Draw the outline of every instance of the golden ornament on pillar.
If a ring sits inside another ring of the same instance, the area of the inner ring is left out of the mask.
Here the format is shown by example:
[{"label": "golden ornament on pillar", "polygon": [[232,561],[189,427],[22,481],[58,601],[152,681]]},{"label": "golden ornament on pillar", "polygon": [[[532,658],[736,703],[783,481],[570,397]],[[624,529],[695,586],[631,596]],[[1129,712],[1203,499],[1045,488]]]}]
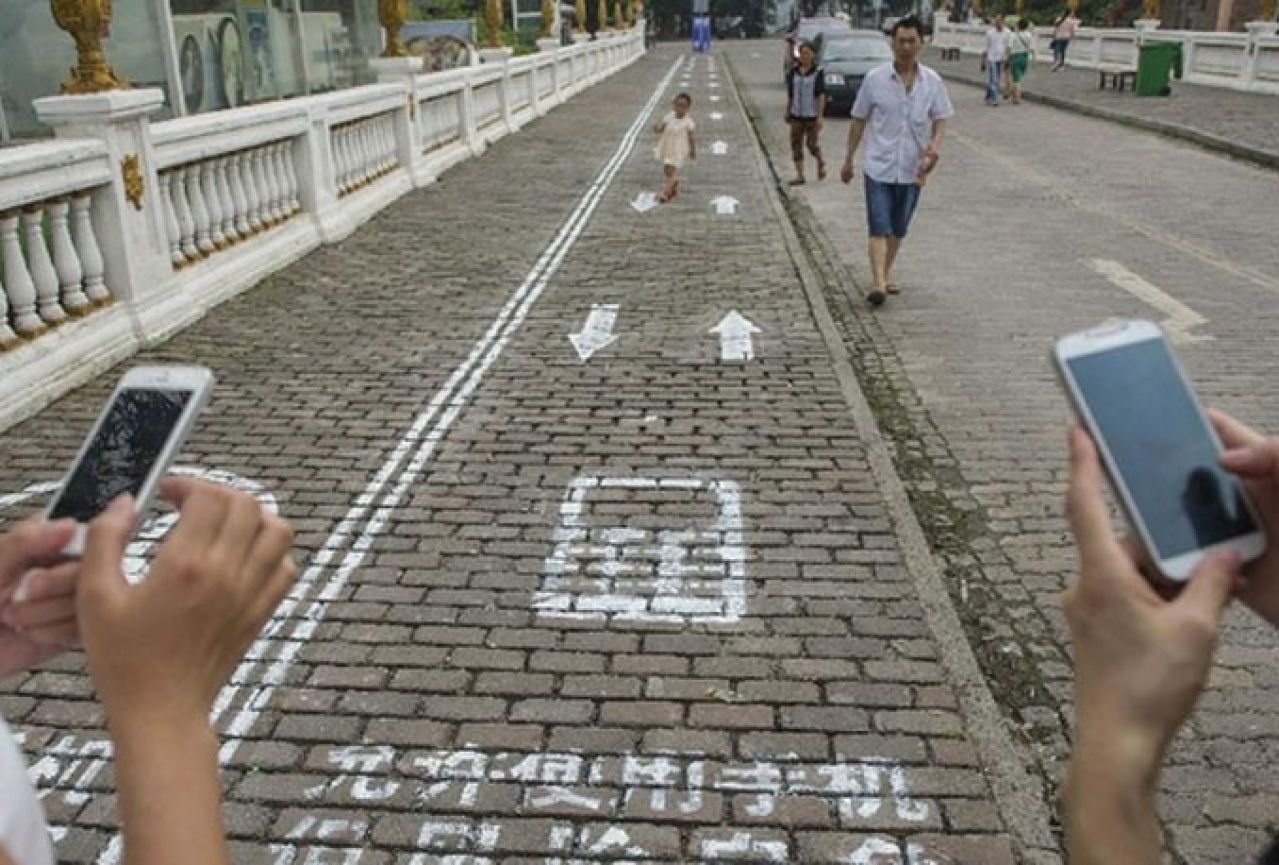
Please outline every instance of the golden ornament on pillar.
[{"label": "golden ornament on pillar", "polygon": [[1265,22],[1275,22],[1278,3],[1274,0],[1262,0],[1258,20]]},{"label": "golden ornament on pillar", "polygon": [[614,25],[615,29],[624,29],[626,25],[623,7],[621,0],[615,0],[614,7]]},{"label": "golden ornament on pillar", "polygon": [[1143,18],[1148,19],[1158,19],[1160,16],[1160,4],[1159,0],[1143,0],[1142,6],[1143,10]]},{"label": "golden ornament on pillar", "polygon": [[407,0],[378,0],[378,11],[379,21],[386,34],[386,46],[381,56],[387,58],[396,58],[408,56],[406,49],[400,34],[407,16]]},{"label": "golden ornament on pillar", "polygon": [[541,36],[544,38],[552,38],[556,36],[554,31],[555,17],[555,4],[556,0],[542,0],[540,8],[541,20]]},{"label": "golden ornament on pillar", "polygon": [[586,15],[586,5],[585,0],[575,0],[574,15],[574,32],[583,33],[587,32]]},{"label": "golden ornament on pillar", "polygon": [[71,35],[76,44],[77,64],[71,71],[71,78],[60,87],[62,93],[69,94],[81,94],[128,88],[129,84],[118,76],[106,62],[102,46],[102,39],[107,34],[112,12],[111,0],[50,0],[51,11],[56,24]]},{"label": "golden ornament on pillar", "polygon": [[486,0],[484,8],[484,20],[488,32],[488,36],[485,48],[497,48],[502,46],[501,36],[504,20],[502,4],[502,0]]},{"label": "golden ornament on pillar", "polygon": [[1067,0],[1067,6],[1069,10],[1072,14],[1077,14],[1080,6],[1081,0]]},{"label": "golden ornament on pillar", "polygon": [[607,0],[598,0],[597,7],[597,14],[598,20],[597,27],[597,31],[602,32],[608,28],[608,11]]}]

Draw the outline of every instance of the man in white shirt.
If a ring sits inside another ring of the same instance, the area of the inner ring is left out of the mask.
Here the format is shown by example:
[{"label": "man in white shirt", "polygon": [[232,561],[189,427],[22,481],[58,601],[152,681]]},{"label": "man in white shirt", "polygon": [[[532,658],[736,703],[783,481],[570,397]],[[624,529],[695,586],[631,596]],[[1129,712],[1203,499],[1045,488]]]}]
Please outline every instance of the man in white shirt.
[{"label": "man in white shirt", "polygon": [[987,30],[984,60],[988,77],[986,100],[988,105],[996,107],[999,103],[1001,82],[1004,68],[1009,56],[1011,32],[1005,27],[1003,15],[998,15],[995,19],[992,27]]},{"label": "man in white shirt", "polygon": [[869,253],[873,285],[866,299],[874,306],[882,305],[888,295],[900,293],[892,270],[917,204],[921,188],[938,161],[938,150],[946,120],[955,113],[940,75],[917,61],[924,45],[922,23],[912,15],[899,20],[891,30],[894,61],[875,68],[864,78],[852,109],[847,151],[840,178],[846,185],[853,179],[855,154],[864,133],[868,132],[864,168],[869,237]]}]

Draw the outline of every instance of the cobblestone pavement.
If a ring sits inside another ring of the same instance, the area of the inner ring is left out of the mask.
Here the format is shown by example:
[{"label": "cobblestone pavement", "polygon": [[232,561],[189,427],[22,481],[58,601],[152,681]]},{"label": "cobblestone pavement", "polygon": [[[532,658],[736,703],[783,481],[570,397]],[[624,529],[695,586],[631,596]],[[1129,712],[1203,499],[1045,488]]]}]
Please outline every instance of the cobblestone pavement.
[{"label": "cobblestone pavement", "polygon": [[[666,48],[395,205],[346,242],[311,255],[138,360],[205,362],[220,376],[218,391],[179,464],[250,486],[297,524],[304,579],[219,704],[229,828],[239,863],[784,862],[1002,865],[1029,860],[1015,849],[948,671],[962,645],[940,646],[868,462],[872,454],[800,283],[729,78],[704,58],[675,72],[676,52]],[[0,708],[24,737],[65,862],[118,862],[110,768],[104,763],[103,720],[80,657],[73,655],[4,684]],[[0,436],[0,518],[6,525],[38,505],[109,390],[113,373]],[[702,148],[675,203],[641,215],[629,203],[660,182],[646,126],[678,87],[692,92]],[[759,329],[748,335],[710,332],[734,309]],[[726,194],[739,201],[736,214],[717,216],[709,202]],[[138,555],[164,526],[148,525]]]},{"label": "cobblestone pavement", "polygon": [[[1141,98],[1129,91],[1102,90],[1098,88],[1098,72],[1093,69],[1066,67],[1053,74],[1045,64],[1035,63],[1029,73],[1024,87],[1030,99],[1040,98],[1053,105],[1151,126],[1270,166],[1279,169],[1279,96],[1191,84],[1174,80],[1170,97]],[[977,55],[964,55],[961,61],[941,61],[939,51],[930,49],[926,60],[950,79],[984,87],[985,77],[979,70]]]},{"label": "cobblestone pavement", "polygon": [[[958,115],[945,142],[940,172],[926,190],[900,272],[905,292],[875,314],[847,294],[852,281],[866,287],[864,208],[859,186],[811,185],[790,197],[787,207],[803,230],[812,260],[829,272],[828,293],[868,395],[896,449],[897,464],[938,557],[976,653],[1010,722],[1049,780],[1058,781],[1064,768],[1071,695],[1066,635],[1057,596],[1073,571],[1073,554],[1062,513],[1068,409],[1047,359],[1053,337],[1118,315],[1168,319],[1173,306],[1155,309],[1119,285],[1145,282],[1203,318],[1170,321],[1185,333],[1180,354],[1205,399],[1273,432],[1279,425],[1274,373],[1279,315],[1279,252],[1262,216],[1273,212],[1273,173],[1159,137],[1035,105],[987,110],[977,89],[952,87]],[[1250,861],[1279,823],[1279,776],[1273,771],[1279,747],[1279,646],[1273,633],[1246,613],[1232,613],[1209,690],[1171,754],[1163,780],[1162,808],[1176,862],[1212,865]],[[727,53],[782,178],[791,171],[781,123],[784,102],[773,51],[733,44]],[[843,160],[846,120],[830,119],[822,140],[833,165]]]}]

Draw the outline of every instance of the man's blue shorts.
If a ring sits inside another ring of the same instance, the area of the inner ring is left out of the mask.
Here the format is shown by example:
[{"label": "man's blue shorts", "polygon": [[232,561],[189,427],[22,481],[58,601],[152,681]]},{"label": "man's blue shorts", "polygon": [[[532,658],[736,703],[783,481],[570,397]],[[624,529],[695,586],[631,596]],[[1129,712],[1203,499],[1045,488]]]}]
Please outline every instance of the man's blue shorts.
[{"label": "man's blue shorts", "polygon": [[867,210],[869,233],[871,237],[905,237],[919,198],[920,187],[913,183],[906,184],[881,182],[865,175],[865,195]]}]

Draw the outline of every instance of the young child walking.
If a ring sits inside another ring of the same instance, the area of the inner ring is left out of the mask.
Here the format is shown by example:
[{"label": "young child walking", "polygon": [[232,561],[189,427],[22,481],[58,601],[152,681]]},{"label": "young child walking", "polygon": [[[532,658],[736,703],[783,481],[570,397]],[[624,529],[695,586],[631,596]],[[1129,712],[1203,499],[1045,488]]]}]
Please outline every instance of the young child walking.
[{"label": "young child walking", "polygon": [[655,132],[659,137],[655,152],[656,157],[664,166],[664,186],[658,200],[664,204],[674,199],[678,192],[677,171],[685,162],[696,158],[696,147],[694,135],[695,124],[689,113],[692,98],[686,93],[681,93],[674,98],[673,108],[655,127]]}]

